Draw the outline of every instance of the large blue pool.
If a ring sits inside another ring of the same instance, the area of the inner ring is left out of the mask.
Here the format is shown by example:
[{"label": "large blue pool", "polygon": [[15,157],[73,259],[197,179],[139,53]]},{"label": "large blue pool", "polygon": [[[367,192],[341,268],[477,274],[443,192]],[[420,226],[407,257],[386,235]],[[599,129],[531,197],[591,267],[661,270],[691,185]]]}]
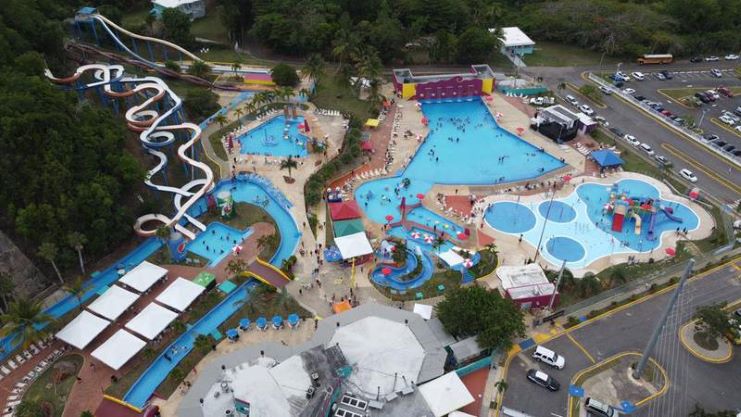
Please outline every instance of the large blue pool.
[{"label": "large blue pool", "polygon": [[240,141],[242,154],[251,154],[288,157],[286,156],[302,157],[307,155],[307,149],[306,147],[307,137],[299,132],[298,125],[304,122],[302,117],[287,120],[284,116],[277,116],[240,136],[238,139]]},{"label": "large blue pool", "polygon": [[[425,193],[435,184],[468,185],[479,185],[515,181],[536,177],[564,166],[562,162],[498,126],[486,106],[479,98],[457,102],[422,102],[422,112],[429,121],[430,133],[409,164],[398,176],[367,182],[356,189],[355,197],[369,218],[378,223],[386,223],[385,216],[391,215],[398,220],[400,216],[399,207],[402,197],[406,197],[407,204],[417,203],[416,194]],[[409,180],[409,186],[395,191],[405,178]]]},{"label": "large blue pool", "polygon": [[213,222],[208,225],[206,230],[198,234],[195,240],[191,241],[185,249],[209,260],[208,266],[215,266],[231,253],[235,246],[242,243],[242,241],[252,234],[252,230],[249,228],[243,231],[218,222]]},{"label": "large blue pool", "polygon": [[[541,254],[553,263],[558,265],[565,260],[570,267],[581,268],[604,256],[620,253],[630,253],[651,252],[661,245],[662,236],[685,228],[689,233],[699,227],[699,218],[693,210],[683,204],[665,199],[653,185],[644,181],[627,179],[617,182],[616,187],[595,183],[583,183],[567,197],[550,202],[524,203],[509,201],[494,202],[485,213],[485,221],[495,229],[509,234],[522,235],[524,240],[535,246],[541,241]],[[613,230],[614,213],[607,206],[612,207],[624,197],[632,202],[632,207],[624,218],[619,231]],[[650,201],[650,206],[641,204]],[[548,222],[544,222],[547,214]]]}]

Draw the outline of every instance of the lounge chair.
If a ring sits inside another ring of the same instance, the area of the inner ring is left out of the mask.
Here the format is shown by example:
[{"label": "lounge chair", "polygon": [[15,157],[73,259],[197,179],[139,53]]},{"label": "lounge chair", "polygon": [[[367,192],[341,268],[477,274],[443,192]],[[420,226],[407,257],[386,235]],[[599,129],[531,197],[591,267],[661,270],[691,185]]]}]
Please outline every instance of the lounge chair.
[{"label": "lounge chair", "polygon": [[20,364],[21,364],[25,363],[25,359],[20,355],[16,355],[15,358],[16,361]]},{"label": "lounge chair", "polygon": [[18,368],[18,365],[11,359],[9,359],[7,363],[8,365],[9,366],[14,370]]},{"label": "lounge chair", "polygon": [[12,371],[5,366],[1,366],[3,367],[0,367],[0,373],[7,376],[8,375],[12,372]]}]

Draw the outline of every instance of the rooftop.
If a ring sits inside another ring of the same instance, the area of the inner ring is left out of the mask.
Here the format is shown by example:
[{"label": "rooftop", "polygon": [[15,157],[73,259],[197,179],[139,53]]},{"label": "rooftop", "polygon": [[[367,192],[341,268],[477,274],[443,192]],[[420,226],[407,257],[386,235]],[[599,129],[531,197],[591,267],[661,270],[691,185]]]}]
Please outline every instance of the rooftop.
[{"label": "rooftop", "polygon": [[[504,47],[528,46],[535,45],[535,42],[530,38],[518,27],[504,27],[500,30],[502,30],[502,37],[501,37]],[[495,29],[490,29],[489,30],[494,33]]]},{"label": "rooftop", "polygon": [[431,75],[413,75],[410,69],[394,69],[393,74],[396,81],[401,84],[415,83],[424,83],[445,80],[457,77],[464,79],[493,79],[494,75],[493,71],[487,64],[480,64],[478,65],[471,65],[471,72],[461,73],[433,74]]}]

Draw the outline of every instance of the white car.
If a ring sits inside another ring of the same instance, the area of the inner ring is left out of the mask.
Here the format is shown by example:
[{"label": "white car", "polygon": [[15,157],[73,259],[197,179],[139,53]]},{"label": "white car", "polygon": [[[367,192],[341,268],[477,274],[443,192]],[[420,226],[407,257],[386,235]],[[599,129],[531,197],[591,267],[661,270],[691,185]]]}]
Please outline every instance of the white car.
[{"label": "white car", "polygon": [[722,77],[722,72],[718,69],[711,69],[710,73],[713,77],[720,78]]},{"label": "white car", "polygon": [[565,358],[559,355],[555,352],[542,346],[538,345],[532,355],[533,358],[555,368],[562,369],[565,365]]},{"label": "white car", "polygon": [[724,57],[725,60],[737,60],[739,59],[739,55],[733,54],[729,54]]},{"label": "white car", "polygon": [[627,95],[632,95],[636,93],[636,90],[635,90],[631,88],[626,88],[622,90],[623,93]]},{"label": "white car", "polygon": [[715,56],[708,56],[710,57],[705,57],[704,61],[705,60],[707,62],[712,62],[719,61],[719,57]]},{"label": "white car", "polygon": [[732,118],[727,115],[724,114],[719,118],[722,122],[730,126],[734,126],[736,122]]},{"label": "white car", "polygon": [[679,175],[685,179],[693,183],[694,183],[698,181],[698,179],[693,172],[687,169],[682,169],[679,171]]},{"label": "white car", "polygon": [[588,105],[584,104],[585,105],[581,105],[579,108],[580,111],[588,116],[591,116],[595,114],[594,110],[591,109]]},{"label": "white car", "polygon": [[631,80],[630,76],[629,76],[625,73],[621,71],[617,71],[619,72],[616,72],[615,76],[622,79],[623,81],[627,81],[626,82]]},{"label": "white car", "polygon": [[643,81],[645,78],[645,74],[644,74],[640,72],[632,72],[631,75],[634,78],[639,81]]},{"label": "white car", "polygon": [[739,132],[740,134],[741,132],[741,125],[739,125],[735,127],[735,130]]},{"label": "white car", "polygon": [[570,95],[566,95],[565,97],[565,101],[570,104],[576,107],[580,106],[579,105],[578,101],[574,97]]},{"label": "white car", "polygon": [[599,89],[602,93],[606,95],[610,95],[612,94],[612,90],[604,86],[600,86]]},{"label": "white car", "polygon": [[627,133],[624,137],[624,138],[627,142],[633,146],[637,147],[641,145],[641,142],[637,140],[635,136],[628,134]]},{"label": "white car", "polygon": [[653,156],[656,154],[655,153],[651,146],[646,143],[643,143],[638,147],[643,151],[649,156]]}]

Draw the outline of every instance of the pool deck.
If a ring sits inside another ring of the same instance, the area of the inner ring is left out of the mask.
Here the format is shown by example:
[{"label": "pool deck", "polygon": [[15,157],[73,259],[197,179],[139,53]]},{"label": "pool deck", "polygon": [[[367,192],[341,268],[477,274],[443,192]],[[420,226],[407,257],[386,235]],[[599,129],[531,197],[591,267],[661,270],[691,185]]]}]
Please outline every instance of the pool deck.
[{"label": "pool deck", "polygon": [[[715,225],[713,217],[699,204],[691,201],[685,197],[676,195],[667,185],[653,178],[630,172],[622,172],[609,175],[605,178],[586,176],[574,177],[569,184],[556,192],[556,199],[564,198],[574,192],[577,186],[585,182],[590,182],[609,185],[624,179],[637,179],[651,184],[660,191],[662,200],[682,203],[693,210],[698,217],[699,221],[698,229],[688,233],[688,237],[693,240],[698,240],[710,236]],[[583,268],[571,270],[575,276],[580,277],[589,272],[596,274],[605,268],[627,262],[629,256],[633,256],[638,262],[648,262],[649,258],[660,260],[668,257],[664,250],[668,248],[675,248],[678,241],[688,239],[684,236],[671,233],[663,233],[661,239],[661,245],[650,252],[643,252],[621,253],[600,257]],[[520,242],[517,235],[504,233],[497,231],[484,222],[482,231],[495,237],[500,254],[502,265],[521,265],[528,259],[534,258],[536,250],[535,246],[524,240]],[[484,197],[481,204],[485,206],[495,201],[512,201],[516,199],[516,195],[510,194],[500,194]],[[521,204],[538,203],[546,200],[545,194],[540,193],[533,195],[527,195],[520,197]],[[538,261],[544,268],[555,270],[561,267],[539,256]]]}]

